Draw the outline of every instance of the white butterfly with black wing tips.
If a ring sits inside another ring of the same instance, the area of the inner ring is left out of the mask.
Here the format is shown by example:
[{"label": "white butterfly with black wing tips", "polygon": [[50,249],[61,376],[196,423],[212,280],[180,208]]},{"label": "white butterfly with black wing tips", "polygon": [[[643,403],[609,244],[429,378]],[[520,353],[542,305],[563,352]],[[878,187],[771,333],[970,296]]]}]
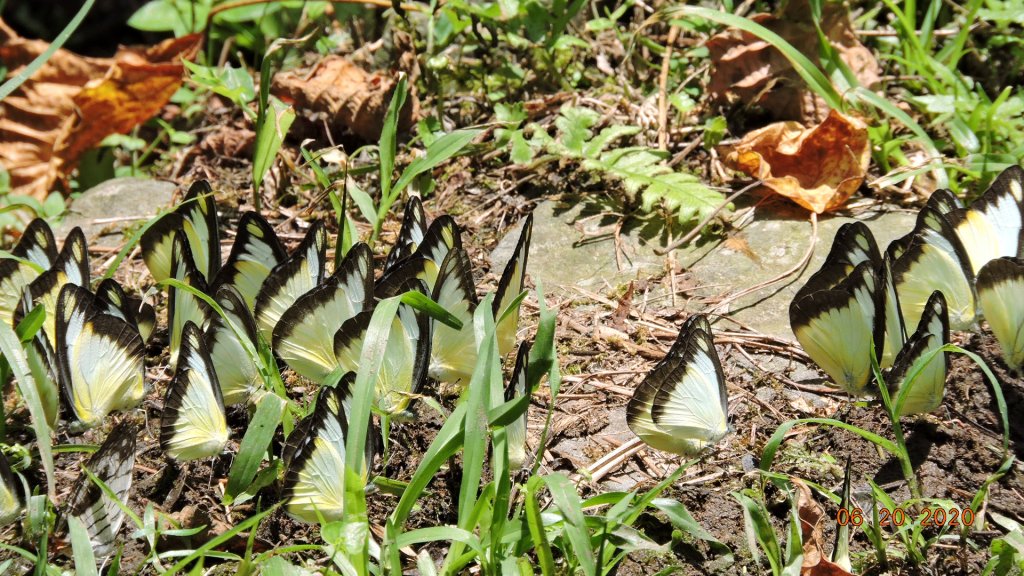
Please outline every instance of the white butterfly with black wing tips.
[{"label": "white butterfly with black wing tips", "polygon": [[638,437],[653,448],[685,456],[695,456],[703,449],[718,442],[730,432],[728,421],[728,400],[724,375],[713,341],[710,325],[704,315],[693,315],[685,322],[675,342],[665,358],[657,364],[637,388],[627,406],[627,424]]}]

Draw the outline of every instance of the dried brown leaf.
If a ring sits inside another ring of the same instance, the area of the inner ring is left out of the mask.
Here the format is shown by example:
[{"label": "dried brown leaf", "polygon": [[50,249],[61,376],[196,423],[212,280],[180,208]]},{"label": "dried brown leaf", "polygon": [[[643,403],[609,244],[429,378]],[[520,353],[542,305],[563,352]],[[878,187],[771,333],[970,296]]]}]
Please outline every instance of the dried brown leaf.
[{"label": "dried brown leaf", "polygon": [[801,569],[801,576],[852,576],[849,572],[830,561],[824,547],[824,522],[825,514],[824,510],[814,499],[810,488],[800,479],[791,477],[791,481],[798,491],[798,515],[800,520],[803,545],[803,563]]},{"label": "dried brown leaf", "polygon": [[[325,58],[310,71],[287,71],[275,75],[271,90],[274,95],[297,108],[307,120],[331,127],[332,132],[345,128],[367,141],[374,141],[379,138],[383,120],[397,83],[397,77],[390,77],[377,73],[369,73],[341,56],[332,55]],[[410,93],[399,119],[399,127],[403,130],[412,126],[418,114],[418,101],[414,93]]]},{"label": "dried brown leaf", "polygon": [[[57,51],[33,76],[0,104],[0,163],[10,173],[12,192],[43,198],[74,169],[81,154],[111,134],[124,133],[156,114],[181,85],[183,69],[181,58],[194,56],[201,42],[201,35],[191,35],[142,49],[124,48],[112,58],[88,58],[63,49]],[[20,38],[0,21],[0,60],[7,66],[9,77],[18,73],[49,46],[45,41]]]},{"label": "dried brown leaf", "polygon": [[[771,119],[821,122],[829,111],[823,100],[810,91],[787,59],[770,44],[738,29],[728,29],[714,36],[707,42],[713,66],[708,89],[713,104],[719,108],[731,108],[737,104],[759,106]],[[846,8],[840,3],[826,3],[823,7],[821,28],[833,47],[861,84],[870,87],[879,81],[881,69],[871,52],[859,42],[851,24]],[[807,0],[794,0],[787,5],[784,13],[778,16],[767,14],[755,14],[751,19],[779,35],[813,61],[818,59],[818,34],[813,22]]]},{"label": "dried brown leaf", "polygon": [[838,208],[858,189],[864,178],[870,159],[870,144],[865,124],[858,119],[832,111],[823,123],[809,129],[796,122],[775,123],[747,134],[740,143],[723,150],[726,165],[762,181],[767,188],[818,214]]}]

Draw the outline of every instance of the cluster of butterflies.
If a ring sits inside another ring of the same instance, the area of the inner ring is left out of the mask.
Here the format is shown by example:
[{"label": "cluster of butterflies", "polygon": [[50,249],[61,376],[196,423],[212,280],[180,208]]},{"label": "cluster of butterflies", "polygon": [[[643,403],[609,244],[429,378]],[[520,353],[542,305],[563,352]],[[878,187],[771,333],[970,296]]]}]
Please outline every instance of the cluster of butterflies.
[{"label": "cluster of butterflies", "polygon": [[[966,207],[948,190],[935,191],[918,215],[912,232],[892,242],[882,254],[868,228],[860,223],[846,224],[839,230],[824,264],[798,292],[790,306],[791,328],[804,349],[838,387],[857,397],[871,394],[873,354],[882,369],[888,369],[884,383],[890,392],[904,397],[896,408],[898,416],[933,412],[942,402],[950,359],[945,352],[932,353],[948,343],[950,329],[967,330],[984,316],[1001,346],[1006,364],[1017,372],[1024,362],[1024,187],[1024,169],[1016,165],[1002,172],[983,195]],[[911,383],[907,373],[924,355],[934,353]],[[908,339],[907,326],[917,327]]]},{"label": "cluster of butterflies", "polygon": [[[180,206],[151,225],[140,239],[142,258],[155,280],[167,286],[167,328],[173,377],[166,390],[161,418],[160,445],[173,460],[186,461],[214,456],[224,451],[230,435],[225,406],[257,402],[267,387],[256,350],[268,350],[298,374],[322,387],[310,416],[296,428],[284,447],[286,511],[300,519],[313,522],[341,517],[343,498],[336,485],[343,474],[349,398],[375,302],[413,290],[430,297],[463,324],[459,331],[402,302],[393,321],[375,385],[375,407],[384,414],[406,417],[426,378],[462,386],[470,380],[478,356],[472,318],[478,303],[469,256],[463,247],[460,228],[450,216],[440,216],[428,225],[420,200],[409,198],[397,243],[388,254],[380,277],[375,280],[372,249],[356,242],[327,276],[327,231],[322,223],[312,223],[299,247],[289,255],[269,223],[256,212],[243,213],[228,260],[221,265],[219,224],[212,189],[202,180],[192,186]],[[0,268],[0,320],[16,324],[30,313],[46,315],[28,353],[39,388],[59,382],[72,432],[98,426],[110,412],[132,409],[145,397],[145,344],[156,325],[154,307],[126,295],[120,285],[108,278],[91,292],[86,242],[80,229],[72,230],[58,254],[52,232],[43,220],[35,220]],[[528,217],[514,252],[501,277],[493,303],[499,351],[503,358],[515,344],[533,221]],[[130,487],[136,430],[130,424],[117,425],[87,465],[124,501]],[[102,493],[76,499],[71,514],[81,514],[96,547],[111,543],[122,519],[119,509]],[[16,519],[22,502],[0,454],[0,521]],[[525,393],[527,344],[520,345],[515,372],[506,392],[510,400]],[[57,423],[59,392],[41,389],[50,421]],[[513,426],[526,442],[524,420]],[[511,458],[522,464],[523,450]]]},{"label": "cluster of butterflies", "polygon": [[[966,208],[951,192],[942,189],[932,195],[909,234],[892,242],[882,255],[870,230],[862,222],[842,225],[822,266],[800,289],[789,307],[792,329],[806,352],[831,378],[836,385],[856,397],[870,394],[873,356],[885,372],[885,386],[898,400],[895,410],[899,416],[932,412],[942,403],[949,360],[947,353],[936,351],[949,342],[950,329],[968,329],[984,316],[1001,346],[1006,363],[1018,373],[1024,363],[1024,169],[1014,166],[1002,172],[982,196]],[[672,348],[637,387],[627,406],[627,425],[646,443],[656,449],[691,457],[729,433],[726,384],[709,323],[703,315],[693,315],[684,323]],[[931,353],[930,359],[912,376],[914,365]],[[917,328],[908,338],[907,325]]]}]

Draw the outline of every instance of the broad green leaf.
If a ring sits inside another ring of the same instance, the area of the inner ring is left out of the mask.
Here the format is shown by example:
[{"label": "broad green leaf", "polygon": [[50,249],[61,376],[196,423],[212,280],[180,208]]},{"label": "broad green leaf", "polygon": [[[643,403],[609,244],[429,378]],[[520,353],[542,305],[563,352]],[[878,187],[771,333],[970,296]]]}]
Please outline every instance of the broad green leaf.
[{"label": "broad green leaf", "polygon": [[273,393],[266,393],[261,397],[254,414],[247,427],[238,453],[230,469],[227,486],[223,500],[226,505],[230,505],[239,494],[250,485],[257,473],[281,419],[282,414],[287,402]]},{"label": "broad green leaf", "polygon": [[292,107],[282,102],[275,97],[271,97],[264,117],[258,122],[252,171],[252,176],[255,189],[259,190],[267,172],[271,167],[275,158],[296,115]]}]

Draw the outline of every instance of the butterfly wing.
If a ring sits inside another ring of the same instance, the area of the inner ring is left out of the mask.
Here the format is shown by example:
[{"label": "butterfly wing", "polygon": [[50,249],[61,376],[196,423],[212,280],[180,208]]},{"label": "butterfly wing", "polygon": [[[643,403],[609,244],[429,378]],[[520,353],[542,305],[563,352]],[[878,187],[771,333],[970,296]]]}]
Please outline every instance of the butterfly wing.
[{"label": "butterfly wing", "polygon": [[297,299],[276,324],[273,337],[275,353],[299,374],[318,383],[323,383],[338,365],[334,352],[334,337],[344,322],[373,305],[373,255],[369,247],[362,242],[352,247],[335,273],[324,283],[314,288]]},{"label": "butterfly wing", "polygon": [[0,451],[0,526],[5,526],[11,524],[19,517],[24,505],[21,488],[17,483],[6,457]]},{"label": "butterfly wing", "polygon": [[[430,330],[426,315],[407,305],[401,304],[391,326],[385,350],[375,384],[375,402],[381,411],[391,414],[405,413],[409,407],[425,377],[430,355]],[[335,355],[343,373],[358,371],[360,357],[373,311],[366,311],[358,314],[343,324],[334,338]]]},{"label": "butterfly wing", "polygon": [[928,413],[938,408],[943,398],[946,378],[949,367],[949,358],[947,353],[941,351],[928,362],[912,381],[907,381],[910,372],[916,362],[925,355],[949,342],[949,322],[944,298],[942,292],[936,290],[929,298],[917,329],[901,350],[886,378],[886,382],[894,399],[899,416]]},{"label": "butterfly wing", "polygon": [[68,283],[61,290],[57,303],[56,350],[59,377],[69,406],[82,427],[89,428],[99,424],[110,411],[130,409],[140,403],[144,395],[144,347],[138,332],[121,319],[100,312],[95,298],[88,290]]},{"label": "butterfly wing", "polygon": [[395,244],[387,256],[384,267],[385,274],[392,269],[396,264],[416,251],[427,232],[427,223],[421,200],[416,196],[410,196],[406,204],[402,225]]},{"label": "butterfly wing", "polygon": [[449,251],[441,265],[432,297],[436,302],[455,316],[462,322],[462,327],[459,331],[436,320],[431,320],[432,330],[431,358],[428,373],[430,377],[439,381],[468,383],[476,364],[477,352],[473,326],[473,317],[477,302],[470,261],[464,249],[458,248]]},{"label": "butterfly wing", "polygon": [[912,238],[906,250],[892,265],[893,279],[906,325],[917,326],[924,311],[926,303],[934,290],[941,290],[946,298],[951,328],[956,329],[967,329],[975,321],[976,313],[974,278],[970,262],[959,239],[945,216],[925,206],[921,213]]},{"label": "butterfly wing", "polygon": [[[186,323],[191,322],[201,327],[207,326],[213,313],[205,301],[189,291],[168,286],[168,324],[170,335],[170,365],[175,368],[180,351],[183,331]],[[207,293],[207,286],[202,276],[196,269],[189,245],[181,234],[177,234],[172,245],[172,256],[171,277],[203,293]]]},{"label": "butterfly wing", "polygon": [[220,270],[214,283],[214,291],[224,285],[233,285],[242,296],[250,310],[254,309],[256,298],[263,283],[273,269],[287,258],[286,252],[273,228],[262,216],[255,212],[245,212],[238,223],[238,232],[225,266]]},{"label": "butterfly wing", "polygon": [[175,211],[183,216],[182,227],[194,259],[195,266],[207,284],[213,281],[220,267],[221,260],[218,221],[213,191],[207,180],[198,180],[191,186],[183,202]]},{"label": "butterfly wing", "polygon": [[25,259],[35,264],[45,270],[53,266],[58,257],[58,253],[54,235],[48,223],[43,218],[36,218],[26,227],[20,240],[12,251],[13,255],[19,258]]},{"label": "butterfly wing", "polygon": [[215,370],[225,406],[245,403],[254,391],[262,386],[262,377],[257,364],[253,362],[238,336],[232,328],[229,321],[241,332],[242,337],[247,339],[253,350],[257,348],[257,330],[252,315],[241,294],[232,285],[223,285],[217,291],[216,300],[226,317],[214,314],[206,334],[206,344]]},{"label": "butterfly wing", "polygon": [[793,301],[790,306],[791,328],[805,351],[832,379],[835,384],[855,396],[863,395],[872,375],[871,358],[871,345],[877,350],[882,349],[884,333],[882,314],[883,302],[877,274],[870,262],[864,262],[856,267],[849,277],[834,289],[815,292]]},{"label": "butterfly wing", "polygon": [[[514,470],[521,469],[526,460],[526,448],[528,413],[528,408],[520,417],[505,427],[509,458],[509,467]],[[524,341],[520,345],[517,353],[515,366],[504,394],[504,398],[507,403],[520,397],[527,395],[528,363],[530,344]]]},{"label": "butterfly wing", "polygon": [[264,282],[256,299],[255,314],[258,329],[265,340],[269,343],[273,344],[273,331],[283,314],[294,304],[297,299],[314,288],[323,281],[325,264],[327,236],[326,230],[321,222],[313,224],[295,253],[275,268]]},{"label": "butterfly wing", "polygon": [[80,478],[78,485],[70,501],[69,514],[80,519],[83,523],[90,538],[98,565],[103,565],[114,549],[115,539],[124,520],[124,513],[118,502],[127,502],[132,482],[132,471],[135,460],[137,429],[135,425],[124,422],[113,428],[101,446],[89,459],[85,466],[112,491],[116,498],[112,498],[84,474]]},{"label": "butterfly wing", "polygon": [[515,249],[501,276],[493,303],[493,313],[497,323],[496,328],[499,355],[503,356],[509,352],[515,343],[519,325],[519,308],[509,312],[509,308],[525,288],[525,277],[532,234],[533,217],[531,213],[527,217]]},{"label": "butterfly wing", "polygon": [[1016,257],[1020,254],[1022,233],[1024,224],[1024,169],[1016,166],[1002,172],[986,192],[968,207],[951,211],[948,216],[950,224],[959,239],[970,262],[972,272],[976,275],[989,260],[1001,257]]},{"label": "butterfly wing", "polygon": [[184,325],[179,363],[165,397],[161,425],[160,447],[171,457],[180,461],[188,461],[217,455],[224,449],[229,436],[223,400],[215,369],[201,331],[195,324],[190,321]]},{"label": "butterfly wing", "polygon": [[1024,364],[1024,260],[1017,258],[1000,258],[988,262],[979,272],[977,282],[978,301],[991,329],[1002,349],[1004,360],[1014,370],[1019,372]]},{"label": "butterfly wing", "polygon": [[795,298],[798,299],[810,293],[834,288],[847,278],[856,266],[863,262],[879,263],[881,258],[877,244],[871,231],[866,225],[860,222],[845,223],[838,229],[829,253],[820,269],[808,279],[807,283],[799,290]]},{"label": "butterfly wing", "polygon": [[881,369],[891,367],[899,351],[906,341],[907,337],[903,316],[892,275],[892,261],[888,252],[882,259],[882,263],[878,270],[878,278],[882,287],[885,338],[881,356],[879,360]]},{"label": "butterfly wing", "polygon": [[[325,387],[320,392],[312,415],[294,431],[285,452],[286,473],[283,492],[284,508],[289,515],[301,521],[315,523],[322,517],[326,521],[334,521],[342,518],[344,514],[344,495],[345,457],[351,394],[350,390],[355,378],[355,374],[347,374],[335,388]],[[372,422],[371,418],[371,433],[367,435],[365,466],[361,473],[365,477],[373,457],[372,446]]]}]

